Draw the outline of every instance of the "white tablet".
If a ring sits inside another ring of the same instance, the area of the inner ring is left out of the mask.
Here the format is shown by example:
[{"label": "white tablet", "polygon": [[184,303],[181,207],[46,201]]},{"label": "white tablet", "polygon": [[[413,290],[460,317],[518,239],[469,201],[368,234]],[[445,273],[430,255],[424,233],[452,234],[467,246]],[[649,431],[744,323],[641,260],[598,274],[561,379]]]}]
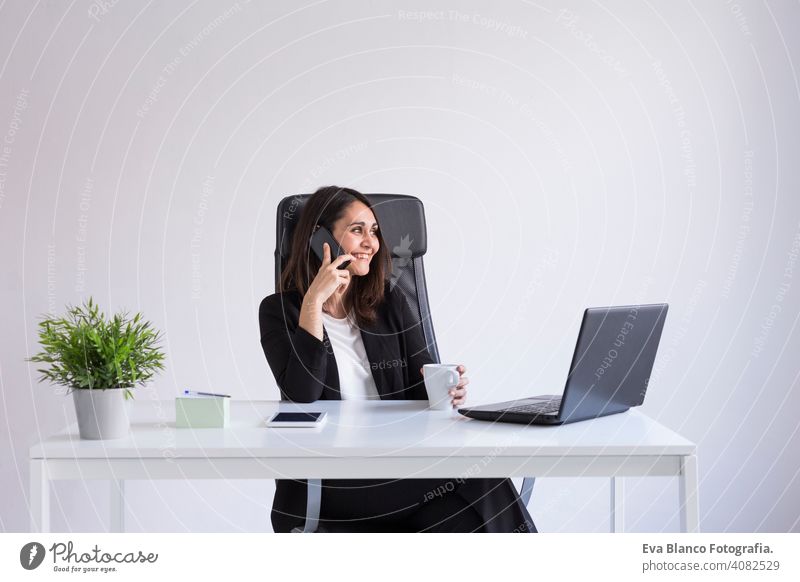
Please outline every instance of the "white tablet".
[{"label": "white tablet", "polygon": [[278,412],[266,421],[266,426],[271,427],[290,427],[294,428],[317,427],[322,425],[325,421],[327,417],[327,412]]}]

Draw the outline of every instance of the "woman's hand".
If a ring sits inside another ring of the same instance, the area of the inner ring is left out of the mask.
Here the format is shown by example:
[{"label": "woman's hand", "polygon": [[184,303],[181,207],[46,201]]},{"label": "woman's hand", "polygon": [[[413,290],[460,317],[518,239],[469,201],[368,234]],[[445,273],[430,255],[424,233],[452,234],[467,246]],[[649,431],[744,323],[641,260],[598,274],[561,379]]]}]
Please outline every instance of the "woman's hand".
[{"label": "woman's hand", "polygon": [[[466,397],[467,391],[466,387],[469,383],[469,378],[465,376],[466,368],[464,365],[458,365],[457,369],[460,377],[457,386],[451,389],[449,393],[453,398],[451,403],[454,408],[463,405],[466,401]],[[420,367],[420,373],[423,374],[423,369]]]},{"label": "woman's hand", "polygon": [[331,253],[328,243],[323,243],[323,250],[324,256],[319,270],[306,293],[307,296],[311,298],[321,306],[330,297],[335,293],[341,295],[346,291],[350,281],[351,275],[348,269],[340,269],[338,268],[343,262],[356,259],[350,254],[343,254],[333,261],[331,261]]},{"label": "woman's hand", "polygon": [[452,404],[454,408],[463,405],[466,401],[466,397],[467,391],[466,387],[469,382],[469,378],[465,376],[466,368],[464,365],[458,365],[459,379],[458,385],[450,391],[450,395],[453,396]]}]

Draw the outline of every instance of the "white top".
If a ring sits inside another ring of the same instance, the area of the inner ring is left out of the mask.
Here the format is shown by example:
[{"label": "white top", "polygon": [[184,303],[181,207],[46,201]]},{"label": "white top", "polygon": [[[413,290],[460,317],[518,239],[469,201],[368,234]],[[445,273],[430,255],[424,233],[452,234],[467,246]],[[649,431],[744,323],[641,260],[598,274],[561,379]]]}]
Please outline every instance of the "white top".
[{"label": "white top", "polygon": [[332,347],[337,364],[341,396],[342,400],[378,400],[379,396],[372,374],[360,331],[353,321],[349,318],[338,319],[323,311],[323,323]]}]

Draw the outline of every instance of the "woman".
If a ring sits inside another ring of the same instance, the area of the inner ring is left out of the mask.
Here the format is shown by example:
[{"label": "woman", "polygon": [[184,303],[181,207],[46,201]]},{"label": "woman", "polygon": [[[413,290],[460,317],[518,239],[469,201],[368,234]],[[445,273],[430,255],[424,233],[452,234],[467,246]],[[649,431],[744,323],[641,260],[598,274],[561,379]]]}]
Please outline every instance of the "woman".
[{"label": "woman", "polygon": [[[369,199],[353,189],[325,186],[308,199],[294,233],[290,255],[280,282],[281,291],[262,300],[259,315],[262,347],[284,400],[300,402],[346,399],[427,399],[422,376],[422,365],[433,362],[421,331],[402,292],[386,282],[392,263]],[[532,521],[509,479],[477,479],[323,480],[320,529],[363,531],[439,531],[536,532]],[[277,480],[272,513],[273,529],[283,533],[305,523],[306,481]],[[326,243],[322,262],[311,250],[309,241],[319,227],[327,228],[346,254],[331,261],[331,250]],[[454,408],[466,402],[466,367],[460,365],[460,381],[451,394]],[[337,268],[348,260],[347,268]]]}]

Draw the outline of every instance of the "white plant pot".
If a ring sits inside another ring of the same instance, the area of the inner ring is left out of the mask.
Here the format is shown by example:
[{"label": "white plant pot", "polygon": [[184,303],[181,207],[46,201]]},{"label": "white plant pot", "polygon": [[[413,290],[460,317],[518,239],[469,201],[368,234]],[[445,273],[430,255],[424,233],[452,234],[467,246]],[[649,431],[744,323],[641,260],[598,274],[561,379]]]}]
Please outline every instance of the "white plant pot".
[{"label": "white plant pot", "polygon": [[99,440],[123,438],[128,435],[130,426],[129,403],[125,398],[125,390],[117,388],[109,389],[76,389],[72,391],[78,422],[81,439]]}]

